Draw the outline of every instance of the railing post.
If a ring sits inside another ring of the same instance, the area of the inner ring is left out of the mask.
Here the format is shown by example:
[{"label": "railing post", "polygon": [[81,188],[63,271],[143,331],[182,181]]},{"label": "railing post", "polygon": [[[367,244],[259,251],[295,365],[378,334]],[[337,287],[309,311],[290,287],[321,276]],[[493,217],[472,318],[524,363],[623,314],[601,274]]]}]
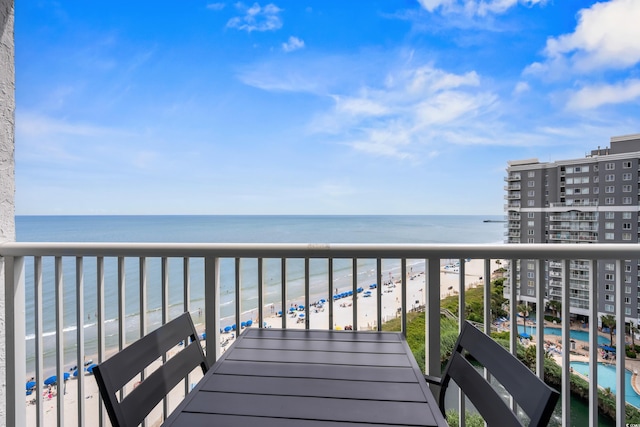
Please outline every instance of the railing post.
[{"label": "railing post", "polygon": [[220,277],[219,258],[205,257],[205,264],[204,290],[205,296],[205,330],[207,334],[206,353],[206,359],[211,366],[220,357],[220,348],[219,344],[220,334],[219,330],[220,318],[219,301],[220,303]]},{"label": "railing post", "polygon": [[6,340],[5,346],[6,356],[6,403],[7,407],[6,426],[26,426],[26,405],[24,383],[24,374],[26,370],[25,356],[26,352],[25,338],[25,290],[24,257],[4,257],[5,267],[5,286],[4,290],[5,300],[5,316]]},{"label": "railing post", "polygon": [[[425,262],[426,273],[425,294],[425,335],[426,339],[425,358],[425,368],[428,375],[441,376],[440,347],[440,338],[441,334],[440,327],[440,282],[439,259],[427,259]],[[439,387],[434,385],[429,385],[435,394],[439,393]]]}]

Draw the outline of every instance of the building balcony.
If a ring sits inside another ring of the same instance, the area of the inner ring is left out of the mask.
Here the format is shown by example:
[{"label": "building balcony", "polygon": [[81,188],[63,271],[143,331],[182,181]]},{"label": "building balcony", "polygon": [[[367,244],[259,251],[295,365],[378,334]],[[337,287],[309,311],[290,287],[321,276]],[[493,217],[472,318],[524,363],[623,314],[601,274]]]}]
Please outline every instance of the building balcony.
[{"label": "building balcony", "polygon": [[[399,317],[399,328],[406,332],[408,312],[425,309],[427,320],[425,354],[427,374],[440,375],[440,339],[439,330],[441,297],[451,291],[447,274],[441,272],[440,266],[454,258],[461,263],[453,287],[457,295],[472,279],[465,272],[467,260],[479,260],[483,278],[476,277],[475,284],[485,285],[484,331],[488,333],[493,320],[490,310],[490,278],[496,259],[507,260],[509,282],[518,283],[517,265],[520,260],[554,260],[599,259],[615,260],[640,259],[640,249],[636,245],[572,244],[480,245],[364,244],[163,244],[139,243],[0,243],[0,255],[3,259],[7,292],[5,328],[7,411],[8,425],[50,426],[108,424],[97,394],[94,379],[86,373],[73,377],[70,367],[83,365],[90,359],[97,363],[181,313],[189,310],[206,340],[206,356],[211,362],[220,357],[233,339],[227,329],[234,325],[236,334],[244,327],[261,328],[268,324],[281,328],[336,329],[345,317],[353,330],[379,330],[387,319]],[[564,302],[561,317],[568,320],[571,307],[585,308],[581,297],[571,298],[569,286],[549,289],[549,295]],[[61,391],[49,401],[43,381],[52,374],[60,378],[71,372],[66,394]],[[590,322],[590,349],[592,361],[597,359],[597,321]],[[518,297],[507,293],[513,288],[506,286],[510,316],[515,319]],[[598,292],[591,288],[591,315],[597,319]],[[543,318],[544,295],[535,297],[538,318]],[[304,308],[307,316],[287,315],[293,304]],[[517,322],[511,322],[511,348],[516,350]],[[36,385],[30,396],[25,396],[25,381],[32,378]],[[616,303],[618,324],[625,322],[623,305]],[[562,340],[569,343],[569,322],[562,324]],[[537,346],[536,359],[540,368],[544,359],[543,346]],[[397,288],[398,300],[387,294],[390,281]],[[619,358],[619,375],[623,380],[625,359]],[[623,287],[619,287],[616,301],[624,301]],[[338,295],[351,292],[346,305]],[[562,376],[569,376],[568,362],[562,369]],[[542,342],[542,327],[533,339]],[[569,410],[561,416],[569,423]],[[624,400],[618,400],[617,409],[623,408]],[[568,382],[562,394],[569,396]],[[463,312],[453,316],[462,321]],[[621,333],[619,347],[625,345]],[[366,299],[363,289],[371,291]]]},{"label": "building balcony", "polygon": [[519,221],[521,218],[521,214],[517,212],[510,212],[507,219],[511,221],[511,220],[515,221]]},{"label": "building balcony", "polygon": [[504,186],[504,190],[507,191],[521,190],[521,184],[520,182],[516,182],[508,185]]},{"label": "building balcony", "polygon": [[505,181],[509,182],[516,181],[520,181],[521,179],[521,174],[517,173],[513,173],[515,174],[511,174],[504,178]]}]

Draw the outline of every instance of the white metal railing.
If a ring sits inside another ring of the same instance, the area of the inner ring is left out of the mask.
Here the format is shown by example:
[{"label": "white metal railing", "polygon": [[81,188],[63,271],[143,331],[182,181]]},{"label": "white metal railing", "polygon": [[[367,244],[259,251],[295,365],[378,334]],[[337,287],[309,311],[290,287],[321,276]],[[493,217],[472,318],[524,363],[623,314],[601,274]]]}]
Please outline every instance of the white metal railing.
[{"label": "white metal railing", "polygon": [[[81,369],[87,355],[105,360],[110,346],[119,349],[183,311],[202,314],[206,330],[207,358],[212,362],[222,353],[221,338],[225,307],[231,307],[231,321],[241,326],[246,309],[255,307],[254,317],[261,328],[274,303],[284,312],[295,296],[308,309],[319,293],[331,301],[337,284],[357,295],[358,289],[371,282],[375,283],[375,313],[370,313],[374,329],[379,329],[383,321],[383,283],[393,276],[401,294],[398,303],[402,330],[406,330],[406,315],[417,303],[408,293],[408,283],[414,274],[425,274],[421,304],[426,312],[426,372],[435,375],[440,374],[440,312],[442,263],[459,261],[456,290],[461,308],[457,318],[464,319],[465,259],[483,260],[484,307],[484,331],[489,334],[492,320],[490,309],[490,281],[495,259],[508,260],[511,284],[517,281],[517,261],[534,259],[536,266],[537,319],[543,319],[545,287],[543,275],[545,262],[552,260],[563,265],[562,283],[570,283],[569,267],[572,260],[588,260],[591,297],[587,306],[591,319],[598,319],[597,259],[615,260],[617,271],[621,271],[627,259],[640,259],[639,245],[617,244],[424,245],[418,244],[161,244],[139,243],[6,243],[0,245],[0,256],[4,258],[6,279],[7,413],[8,425],[27,425],[27,410],[34,411],[32,425],[44,426],[45,411],[41,397],[44,375],[51,362],[59,379],[63,377],[69,360]],[[77,396],[58,395],[56,403],[57,425],[87,425],[87,418],[96,416],[101,426],[106,421],[103,412],[88,414],[84,392],[90,377],[78,375]],[[617,376],[616,425],[624,425],[625,385],[625,357],[616,359]],[[569,351],[562,352],[562,423],[569,426]],[[590,366],[589,418],[592,426],[597,424],[597,367],[593,362]],[[621,273],[616,278],[615,308],[617,325],[624,324],[624,290]],[[561,319],[570,318],[570,285],[549,291],[562,301]],[[328,321],[325,325],[316,324],[310,315],[305,316],[302,326],[306,328],[334,328],[335,304],[328,302]],[[589,360],[598,360],[597,320],[589,323]],[[37,386],[35,403],[27,408],[24,384],[28,372],[32,372]],[[352,298],[351,323],[354,330],[365,327],[359,321],[358,298]],[[538,345],[536,355],[538,376],[543,376],[544,347]],[[510,350],[516,352],[517,322],[510,322]],[[509,294],[509,318],[516,319],[517,294]],[[569,322],[561,322],[562,343],[570,343]],[[544,342],[543,327],[538,327],[534,336],[535,342]],[[278,326],[291,327],[290,319],[283,313]],[[25,336],[28,329],[34,333],[28,352]],[[624,334],[617,334],[616,346],[624,349]],[[77,403],[72,414],[64,403],[75,399]],[[192,304],[197,291],[202,293],[198,308]],[[30,350],[34,359],[26,361]],[[160,294],[154,303],[152,294]]]}]

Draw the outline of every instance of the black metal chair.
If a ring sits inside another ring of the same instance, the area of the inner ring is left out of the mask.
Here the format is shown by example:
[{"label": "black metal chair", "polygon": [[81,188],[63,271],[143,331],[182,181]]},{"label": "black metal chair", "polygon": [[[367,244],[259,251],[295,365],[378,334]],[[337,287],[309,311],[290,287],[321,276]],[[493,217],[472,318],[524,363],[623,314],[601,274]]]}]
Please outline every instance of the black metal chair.
[{"label": "black metal chair", "polygon": [[441,378],[425,376],[428,382],[440,385],[439,406],[443,414],[445,413],[444,403],[446,390],[450,380],[454,381],[469,399],[489,426],[519,426],[523,425],[507,403],[484,377],[463,355],[463,351],[467,352],[490,372],[492,377],[497,379],[531,420],[529,426],[546,426],[548,423],[559,397],[559,393],[547,385],[528,368],[504,348],[469,322],[465,322],[450,359]]},{"label": "black metal chair", "polygon": [[[205,374],[209,367],[189,313],[185,313],[150,333],[98,365],[93,370],[107,412],[113,427],[138,426],[161,400],[199,364]],[[152,363],[182,342],[183,348],[135,387],[120,401],[117,396],[122,388]]]}]

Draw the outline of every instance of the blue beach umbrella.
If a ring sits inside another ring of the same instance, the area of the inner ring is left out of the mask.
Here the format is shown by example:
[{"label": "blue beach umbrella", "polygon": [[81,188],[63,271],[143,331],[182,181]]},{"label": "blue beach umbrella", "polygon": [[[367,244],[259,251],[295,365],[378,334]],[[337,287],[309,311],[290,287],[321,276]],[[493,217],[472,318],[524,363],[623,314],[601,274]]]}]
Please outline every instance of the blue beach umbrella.
[{"label": "blue beach umbrella", "polygon": [[31,390],[35,388],[36,386],[36,382],[34,381],[30,381],[26,382],[26,390]]},{"label": "blue beach umbrella", "polygon": [[305,316],[305,314],[303,313],[299,313],[299,315],[297,315],[301,318],[304,318]]},{"label": "blue beach umbrella", "polygon": [[358,294],[359,293],[363,292],[364,289],[362,287],[358,287],[357,290]]},{"label": "blue beach umbrella", "polygon": [[370,289],[374,289],[377,288],[377,284],[375,283],[374,283],[370,285],[369,286]]},{"label": "blue beach umbrella", "polygon": [[231,326],[227,326],[224,328],[224,332],[228,333],[232,330]]},{"label": "blue beach umbrella", "polygon": [[246,322],[242,321],[244,322],[241,322],[241,327],[242,329],[246,327]]},{"label": "blue beach umbrella", "polygon": [[96,364],[90,364],[86,369],[86,370],[88,373],[93,374],[93,369],[97,366],[99,365]]},{"label": "blue beach umbrella", "polygon": [[325,304],[327,302],[326,299],[320,299],[320,301],[318,301],[322,304]]},{"label": "blue beach umbrella", "polygon": [[246,321],[246,326],[248,327],[252,326],[252,321],[253,323],[252,319],[250,319]]},{"label": "blue beach umbrella", "polygon": [[305,307],[304,305],[299,305],[298,307],[298,311],[304,311]]},{"label": "blue beach umbrella", "polygon": [[522,338],[527,339],[531,339],[532,336],[530,334],[526,333],[521,333],[519,336]]},{"label": "blue beach umbrella", "polygon": [[293,307],[292,306],[289,310],[290,312],[294,312],[296,309]]},{"label": "blue beach umbrella", "polygon": [[206,340],[206,332],[204,333],[202,333],[201,338],[202,340]]}]

